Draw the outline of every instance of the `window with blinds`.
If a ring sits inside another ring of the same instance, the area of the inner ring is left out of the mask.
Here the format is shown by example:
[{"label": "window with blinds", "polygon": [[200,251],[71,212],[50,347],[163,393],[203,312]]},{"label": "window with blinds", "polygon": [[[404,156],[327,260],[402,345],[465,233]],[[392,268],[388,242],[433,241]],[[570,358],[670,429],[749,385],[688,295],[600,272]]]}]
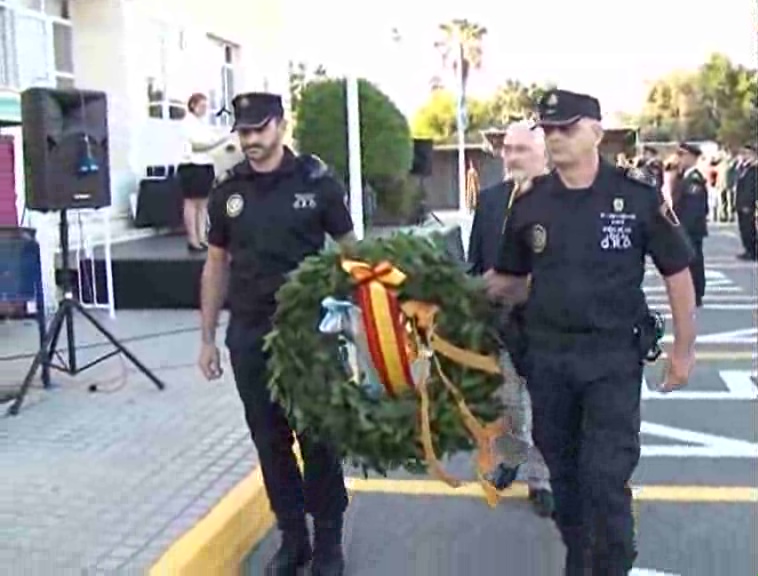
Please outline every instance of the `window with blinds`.
[{"label": "window with blinds", "polygon": [[[214,125],[231,125],[233,121],[230,111],[232,107],[231,103],[235,93],[235,64],[238,48],[232,44],[216,38],[208,36],[208,59],[210,79],[209,96],[209,122]],[[229,112],[217,115],[222,109]]]},{"label": "window with blinds", "polygon": [[0,0],[0,87],[22,90],[30,86],[74,87],[73,33],[69,15],[69,0]]},{"label": "window with blinds", "polygon": [[147,68],[146,78],[148,101],[148,114],[150,118],[170,120],[181,120],[186,115],[185,104],[186,96],[182,90],[181,80],[182,62],[185,57],[184,50],[184,33],[182,29],[164,22],[152,21],[147,26],[142,37],[144,54],[143,60]]}]

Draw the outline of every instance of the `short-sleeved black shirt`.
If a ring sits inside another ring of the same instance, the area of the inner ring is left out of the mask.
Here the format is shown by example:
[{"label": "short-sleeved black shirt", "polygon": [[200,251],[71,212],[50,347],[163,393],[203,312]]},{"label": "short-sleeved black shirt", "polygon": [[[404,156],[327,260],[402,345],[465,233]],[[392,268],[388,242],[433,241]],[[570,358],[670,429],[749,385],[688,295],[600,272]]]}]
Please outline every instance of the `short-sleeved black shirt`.
[{"label": "short-sleeved black shirt", "polygon": [[496,270],[501,273],[519,276],[532,275],[530,293],[526,309],[526,322],[530,329],[549,332],[576,333],[615,332],[630,329],[643,318],[647,309],[642,288],[646,255],[650,255],[659,271],[666,277],[686,269],[694,255],[686,235],[660,193],[654,186],[637,180],[626,171],[601,162],[597,178],[590,188],[578,190],[565,188],[556,171],[536,179],[531,190],[516,201],[506,224]]},{"label": "short-sleeved black shirt", "polygon": [[275,293],[286,280],[286,275],[297,267],[303,259],[318,252],[323,248],[326,234],[336,239],[352,231],[353,226],[345,201],[345,188],[333,176],[326,174],[315,177],[291,151],[287,150],[281,166],[275,172],[263,173],[255,172],[247,161],[238,164],[212,191],[209,204],[210,227],[207,239],[211,245],[226,249],[231,254],[231,273],[229,291],[229,303],[232,316],[253,323],[267,323],[275,310]]}]

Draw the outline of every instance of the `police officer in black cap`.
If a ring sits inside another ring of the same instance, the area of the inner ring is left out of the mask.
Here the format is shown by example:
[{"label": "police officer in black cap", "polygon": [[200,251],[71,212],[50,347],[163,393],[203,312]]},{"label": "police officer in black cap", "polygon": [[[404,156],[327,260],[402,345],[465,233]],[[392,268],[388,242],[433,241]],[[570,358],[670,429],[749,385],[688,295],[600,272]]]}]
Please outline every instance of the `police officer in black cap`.
[{"label": "police officer in black cap", "polygon": [[680,168],[680,174],[672,192],[673,208],[689,237],[695,252],[695,256],[690,267],[694,286],[696,303],[697,307],[701,307],[706,287],[705,270],[703,250],[703,242],[708,233],[707,221],[709,212],[708,201],[708,192],[706,179],[697,167],[697,163],[702,153],[698,146],[684,142],[679,144],[677,151]]},{"label": "police officer in black cap", "polygon": [[663,184],[663,165],[659,157],[657,149],[654,147],[649,145],[645,145],[642,150],[642,169],[647,172],[659,188],[661,188]]},{"label": "police officer in black cap", "polygon": [[[281,546],[266,568],[266,575],[294,575],[310,561],[313,576],[342,575],[344,563],[341,545],[343,513],[348,503],[341,462],[335,450],[304,435],[297,435],[306,470],[302,477],[293,452],[293,434],[282,408],[271,399],[266,380],[266,358],[263,351],[263,337],[270,331],[277,290],[305,257],[320,252],[327,234],[343,245],[353,243],[353,226],[345,202],[345,189],[316,157],[296,155],[282,143],[286,128],[280,96],[266,93],[240,94],[233,100],[235,127],[245,159],[220,178],[212,193],[209,206],[209,250],[202,277],[202,347],[198,365],[209,380],[222,376],[215,335],[220,312],[227,296],[231,314],[226,339],[238,391],[244,406],[246,419],[257,451],[268,496],[282,534]],[[306,511],[313,516],[315,529],[313,554],[306,524]]]},{"label": "police officer in black cap", "polygon": [[526,371],[533,407],[535,441],[548,464],[556,507],[555,519],[567,549],[565,574],[617,576],[630,572],[636,553],[629,481],[640,457],[640,389],[644,360],[656,339],[642,288],[646,255],[651,255],[667,286],[674,322],[674,342],[661,390],[669,392],[686,384],[692,365],[695,335],[693,290],[689,267],[693,252],[685,233],[656,186],[637,170],[612,167],[599,156],[599,144],[603,135],[599,102],[591,96],[560,90],[548,91],[539,103],[540,124],[545,131],[546,145],[555,169],[549,174],[533,179],[531,188],[515,200],[505,226],[500,254],[494,272],[487,276],[490,297],[512,303],[526,302],[525,321],[528,342]]},{"label": "police officer in black cap", "polygon": [[739,168],[736,185],[735,204],[740,235],[744,248],[744,252],[738,255],[738,259],[752,261],[758,260],[758,234],[756,230],[756,205],[758,201],[758,150],[754,144],[745,144],[740,151],[742,162]]}]

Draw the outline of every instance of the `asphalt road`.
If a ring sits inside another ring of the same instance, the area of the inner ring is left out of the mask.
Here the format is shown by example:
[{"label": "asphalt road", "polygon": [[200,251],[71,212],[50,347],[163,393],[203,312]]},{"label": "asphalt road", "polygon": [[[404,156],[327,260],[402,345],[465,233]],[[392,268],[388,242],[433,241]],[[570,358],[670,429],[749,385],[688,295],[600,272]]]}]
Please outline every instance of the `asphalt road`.
[{"label": "asphalt road", "polygon": [[[756,499],[758,471],[757,389],[749,377],[755,371],[756,329],[756,265],[735,260],[740,244],[732,226],[714,227],[706,243],[708,282],[704,308],[698,313],[698,363],[687,390],[663,397],[653,390],[662,366],[649,366],[643,386],[643,456],[633,481],[638,490],[640,554],[634,576],[755,576],[758,572],[757,534],[758,506]],[[399,474],[389,481],[378,479],[354,482],[354,494],[346,523],[345,545],[348,557],[348,573],[352,576],[435,576],[479,574],[554,576],[561,574],[562,548],[553,523],[535,517],[522,497],[524,488],[516,488],[492,511],[486,507],[473,486],[452,493],[426,480]],[[271,536],[249,555],[247,573],[261,575],[263,562],[276,549],[276,538]],[[644,284],[651,304],[666,315],[668,311],[662,284],[652,269]],[[460,458],[451,463],[448,469],[471,479],[469,458]]]}]

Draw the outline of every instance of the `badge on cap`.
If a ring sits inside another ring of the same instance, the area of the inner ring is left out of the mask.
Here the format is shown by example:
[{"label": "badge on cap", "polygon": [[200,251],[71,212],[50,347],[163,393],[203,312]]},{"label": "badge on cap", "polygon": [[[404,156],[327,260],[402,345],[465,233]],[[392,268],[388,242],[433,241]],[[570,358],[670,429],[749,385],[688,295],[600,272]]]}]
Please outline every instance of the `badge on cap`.
[{"label": "badge on cap", "polygon": [[547,233],[545,228],[539,224],[535,224],[532,229],[532,248],[534,253],[538,254],[544,251],[546,246],[547,238]]},{"label": "badge on cap", "polygon": [[249,99],[246,97],[241,97],[238,104],[240,108],[247,108],[249,105]]},{"label": "badge on cap", "polygon": [[623,198],[615,198],[613,201],[613,208],[616,213],[619,213],[623,211],[625,203]]},{"label": "badge on cap", "polygon": [[558,102],[558,98],[557,94],[553,92],[549,96],[546,101],[546,105],[552,107],[553,107],[557,106]]},{"label": "badge on cap", "polygon": [[244,208],[244,201],[243,197],[239,194],[233,194],[227,199],[226,206],[227,217],[234,218],[239,216]]}]

